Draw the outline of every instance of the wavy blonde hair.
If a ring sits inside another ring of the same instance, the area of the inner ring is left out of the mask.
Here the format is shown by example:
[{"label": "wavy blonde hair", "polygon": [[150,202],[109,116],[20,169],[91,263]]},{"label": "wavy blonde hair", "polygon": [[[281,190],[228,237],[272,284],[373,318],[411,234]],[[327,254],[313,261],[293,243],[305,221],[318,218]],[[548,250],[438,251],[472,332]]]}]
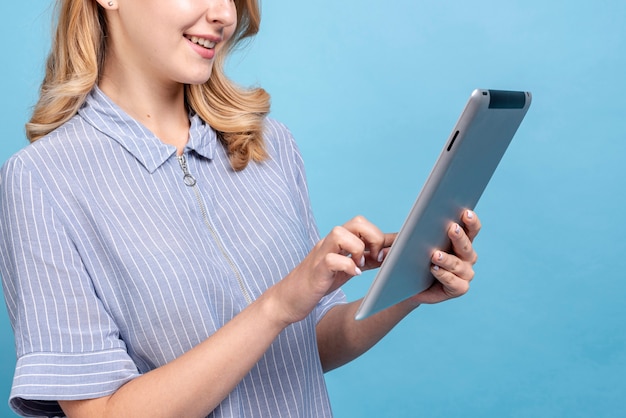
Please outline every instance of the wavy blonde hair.
[{"label": "wavy blonde hair", "polygon": [[[40,96],[30,120],[26,125],[26,133],[30,142],[34,142],[60,126],[76,114],[99,79],[105,61],[107,28],[103,9],[93,0],[57,0],[57,23],[50,53],[47,60],[45,75],[40,91]],[[260,23],[260,13],[258,0],[234,0],[237,8],[237,29],[220,55],[216,58],[210,79],[204,84],[186,86],[186,99],[188,106],[217,131],[219,138],[226,148],[233,168],[240,171],[251,161],[263,161],[267,156],[263,140],[263,120],[269,112],[269,95],[261,88],[243,89],[227,78],[224,72],[224,66],[227,55],[243,40],[254,36],[258,31]]]}]

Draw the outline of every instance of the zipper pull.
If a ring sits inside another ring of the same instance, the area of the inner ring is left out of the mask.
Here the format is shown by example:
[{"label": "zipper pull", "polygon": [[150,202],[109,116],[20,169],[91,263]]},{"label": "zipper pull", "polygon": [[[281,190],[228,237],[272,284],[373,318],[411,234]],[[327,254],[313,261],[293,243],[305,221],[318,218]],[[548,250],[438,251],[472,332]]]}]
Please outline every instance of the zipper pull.
[{"label": "zipper pull", "polygon": [[185,156],[184,155],[177,156],[179,163],[184,175],[183,180],[186,186],[192,187],[196,185],[197,182],[195,178],[189,172]]}]

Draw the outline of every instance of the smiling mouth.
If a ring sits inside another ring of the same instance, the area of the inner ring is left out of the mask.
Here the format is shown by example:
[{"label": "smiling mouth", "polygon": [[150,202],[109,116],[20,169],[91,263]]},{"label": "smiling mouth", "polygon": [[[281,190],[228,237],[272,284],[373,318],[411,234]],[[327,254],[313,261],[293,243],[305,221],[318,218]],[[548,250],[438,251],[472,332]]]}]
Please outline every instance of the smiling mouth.
[{"label": "smiling mouth", "polygon": [[191,42],[203,47],[207,49],[212,49],[215,47],[216,43],[207,39],[196,37],[198,36],[184,36]]}]

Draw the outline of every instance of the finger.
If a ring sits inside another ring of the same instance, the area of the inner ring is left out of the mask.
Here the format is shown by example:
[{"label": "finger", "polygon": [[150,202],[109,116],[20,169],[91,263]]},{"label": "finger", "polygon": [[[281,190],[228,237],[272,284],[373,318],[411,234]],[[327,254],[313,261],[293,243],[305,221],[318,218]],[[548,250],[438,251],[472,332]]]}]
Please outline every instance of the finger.
[{"label": "finger", "polygon": [[323,259],[321,263],[317,265],[317,273],[330,280],[325,288],[325,294],[329,294],[344,285],[352,277],[361,275],[362,273],[361,269],[357,267],[351,258],[334,253],[328,253]]},{"label": "finger", "polygon": [[482,226],[480,220],[476,214],[476,213],[470,210],[467,210],[463,212],[461,219],[462,223],[463,222],[467,236],[472,242],[479,233]]},{"label": "finger", "polygon": [[349,276],[354,276],[361,275],[362,273],[361,269],[357,266],[351,258],[347,257],[334,253],[329,253],[324,257],[323,262],[319,264],[324,270],[333,274],[340,273],[344,273]]},{"label": "finger", "polygon": [[460,278],[449,271],[435,265],[431,268],[431,272],[436,279],[441,283],[444,293],[451,298],[458,297],[465,294],[469,289],[469,281]]},{"label": "finger", "polygon": [[433,266],[450,273],[455,276],[467,282],[471,281],[474,277],[475,273],[471,263],[462,260],[456,256],[442,251],[435,251],[432,256],[431,259]]},{"label": "finger", "polygon": [[396,238],[398,234],[396,233],[385,233],[384,236],[384,240],[383,247],[386,248],[391,247]]},{"label": "finger", "polygon": [[333,228],[321,243],[320,248],[321,254],[326,254],[333,253],[342,255],[347,259],[353,258],[350,263],[363,267],[365,263],[364,250],[365,252],[365,243],[357,236],[343,226],[338,226]]},{"label": "finger", "polygon": [[384,236],[384,241],[382,250],[377,254],[373,254],[372,256],[376,255],[376,261],[381,264],[388,253],[398,234],[396,233],[385,233]]},{"label": "finger", "polygon": [[448,235],[452,244],[453,253],[462,260],[470,262],[471,264],[475,264],[477,260],[477,254],[474,250],[471,240],[463,228],[462,229],[458,223],[452,223],[448,230]]},{"label": "finger", "polygon": [[369,259],[368,261],[373,261],[378,262],[378,259],[383,257],[383,249],[390,238],[384,234],[377,227],[362,216],[357,216],[344,224],[344,227],[362,240],[365,245],[366,255]]}]

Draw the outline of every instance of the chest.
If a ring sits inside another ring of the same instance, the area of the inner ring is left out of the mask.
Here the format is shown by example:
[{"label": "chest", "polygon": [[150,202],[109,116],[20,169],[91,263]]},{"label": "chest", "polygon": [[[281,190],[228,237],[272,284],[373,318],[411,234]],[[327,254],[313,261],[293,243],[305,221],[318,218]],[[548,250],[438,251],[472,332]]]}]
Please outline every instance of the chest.
[{"label": "chest", "polygon": [[79,248],[94,286],[107,310],[119,325],[124,336],[133,347],[142,347],[141,339],[167,341],[174,353],[186,350],[217,330],[253,300],[292,270],[309,251],[307,224],[293,195],[292,187],[277,167],[270,164],[252,167],[245,172],[234,173],[218,162],[187,157],[184,169],[179,160],[174,157],[153,173],[127,169],[135,175],[99,174],[99,179],[74,191],[74,205],[79,206],[82,219],[76,220],[74,234],[90,234],[90,248]]}]

